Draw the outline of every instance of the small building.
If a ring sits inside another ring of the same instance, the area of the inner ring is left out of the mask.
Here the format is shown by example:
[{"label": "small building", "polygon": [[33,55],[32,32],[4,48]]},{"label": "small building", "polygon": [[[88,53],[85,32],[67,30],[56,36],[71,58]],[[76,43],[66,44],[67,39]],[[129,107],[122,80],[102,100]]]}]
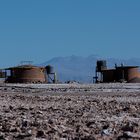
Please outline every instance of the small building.
[{"label": "small building", "polygon": [[108,69],[106,65],[106,61],[104,60],[99,60],[98,62],[97,60],[96,73],[96,77],[95,75],[96,81],[97,82],[109,83],[114,82],[121,82],[136,83],[140,83],[140,73],[138,68],[140,67],[136,66],[125,66],[123,65],[119,66],[115,66],[115,68],[113,69]]}]

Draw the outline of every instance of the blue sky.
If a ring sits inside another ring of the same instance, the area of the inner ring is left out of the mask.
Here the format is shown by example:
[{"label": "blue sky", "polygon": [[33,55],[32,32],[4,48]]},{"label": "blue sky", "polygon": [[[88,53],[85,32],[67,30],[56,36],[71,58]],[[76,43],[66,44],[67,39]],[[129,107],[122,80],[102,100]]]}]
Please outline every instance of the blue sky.
[{"label": "blue sky", "polygon": [[104,57],[127,58],[137,57],[140,58],[140,1],[138,0],[70,0],[4,0],[0,2],[0,48],[1,52],[0,59],[0,66],[6,66],[19,64],[18,63],[23,60],[30,60],[35,62],[33,63],[41,63],[50,59],[56,56],[67,56],[71,55],[86,56],[93,54],[96,54]]}]

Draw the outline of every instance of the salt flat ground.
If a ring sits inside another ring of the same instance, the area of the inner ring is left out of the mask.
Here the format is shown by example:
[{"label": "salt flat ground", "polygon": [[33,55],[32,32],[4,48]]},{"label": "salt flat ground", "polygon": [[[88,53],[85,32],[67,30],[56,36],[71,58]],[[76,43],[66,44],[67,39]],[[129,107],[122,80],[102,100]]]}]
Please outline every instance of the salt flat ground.
[{"label": "salt flat ground", "polygon": [[112,83],[108,84],[0,84],[0,139],[17,140],[15,139],[36,140],[60,139],[63,140],[86,140],[103,139],[107,140],[112,139],[116,139],[120,140],[127,139],[140,139],[140,84],[116,83]]}]

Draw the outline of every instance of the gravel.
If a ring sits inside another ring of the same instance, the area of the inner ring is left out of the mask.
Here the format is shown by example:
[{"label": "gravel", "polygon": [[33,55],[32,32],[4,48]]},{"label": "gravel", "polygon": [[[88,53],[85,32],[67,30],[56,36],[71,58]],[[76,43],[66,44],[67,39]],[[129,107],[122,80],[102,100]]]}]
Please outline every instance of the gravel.
[{"label": "gravel", "polygon": [[21,139],[26,140],[104,140],[119,140],[130,139],[140,140],[140,84],[124,84],[114,83],[112,84],[51,84],[53,85],[45,84],[1,84],[0,87],[0,139],[7,140],[17,140]]}]

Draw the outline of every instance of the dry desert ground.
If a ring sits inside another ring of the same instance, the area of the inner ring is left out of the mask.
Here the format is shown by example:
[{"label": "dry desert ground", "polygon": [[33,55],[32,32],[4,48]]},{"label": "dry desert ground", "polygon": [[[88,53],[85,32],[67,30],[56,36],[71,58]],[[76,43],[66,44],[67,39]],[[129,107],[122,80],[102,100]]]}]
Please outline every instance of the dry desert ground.
[{"label": "dry desert ground", "polygon": [[136,140],[140,140],[140,84],[115,83],[109,84],[2,84],[1,82],[0,87],[0,139],[5,140],[70,140]]}]

